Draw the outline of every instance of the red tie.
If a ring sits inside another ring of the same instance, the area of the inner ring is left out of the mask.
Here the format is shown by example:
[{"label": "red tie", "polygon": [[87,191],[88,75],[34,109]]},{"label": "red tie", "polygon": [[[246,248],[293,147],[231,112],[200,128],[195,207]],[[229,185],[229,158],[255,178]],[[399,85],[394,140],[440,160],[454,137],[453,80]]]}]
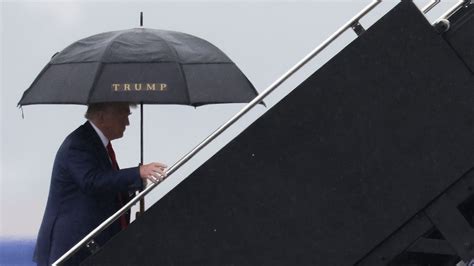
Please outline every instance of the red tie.
[{"label": "red tie", "polygon": [[[115,153],[112,147],[111,142],[109,142],[107,146],[107,148],[108,154],[111,160],[113,170],[119,170],[118,163],[117,164]],[[120,216],[120,224],[122,229],[123,229],[127,228],[128,224],[128,221],[125,214],[124,214]],[[120,207],[124,206],[122,198],[122,194],[119,192],[117,197],[120,205]]]}]

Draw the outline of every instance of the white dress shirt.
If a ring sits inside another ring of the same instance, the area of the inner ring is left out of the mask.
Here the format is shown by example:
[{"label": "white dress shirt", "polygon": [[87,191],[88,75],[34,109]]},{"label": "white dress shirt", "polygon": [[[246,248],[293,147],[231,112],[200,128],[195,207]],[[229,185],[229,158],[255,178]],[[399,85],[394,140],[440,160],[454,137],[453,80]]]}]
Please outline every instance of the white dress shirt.
[{"label": "white dress shirt", "polygon": [[103,133],[92,121],[88,120],[89,122],[92,126],[100,138],[105,148],[106,146],[107,148],[107,146],[110,141],[108,139]]}]

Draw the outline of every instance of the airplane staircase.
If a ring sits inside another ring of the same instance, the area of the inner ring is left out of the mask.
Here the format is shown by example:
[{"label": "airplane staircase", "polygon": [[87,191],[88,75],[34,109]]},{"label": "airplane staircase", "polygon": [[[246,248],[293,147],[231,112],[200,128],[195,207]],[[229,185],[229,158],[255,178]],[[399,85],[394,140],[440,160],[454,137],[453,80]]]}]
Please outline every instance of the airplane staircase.
[{"label": "airplane staircase", "polygon": [[449,30],[443,23],[433,27],[412,1],[402,1],[367,30],[359,27],[360,35],[329,61],[155,204],[133,223],[87,259],[81,265],[455,265],[459,262],[469,263],[474,256],[474,7],[468,3],[451,17]]}]

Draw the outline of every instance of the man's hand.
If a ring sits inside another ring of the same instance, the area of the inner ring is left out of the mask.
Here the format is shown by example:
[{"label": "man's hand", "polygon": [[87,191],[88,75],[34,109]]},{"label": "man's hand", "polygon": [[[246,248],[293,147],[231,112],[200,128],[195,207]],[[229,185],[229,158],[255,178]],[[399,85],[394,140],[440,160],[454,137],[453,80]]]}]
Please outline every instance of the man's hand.
[{"label": "man's hand", "polygon": [[141,177],[144,181],[149,180],[154,183],[157,183],[163,180],[166,176],[165,168],[167,168],[168,167],[164,164],[156,162],[155,162],[144,165],[140,165],[140,175]]}]

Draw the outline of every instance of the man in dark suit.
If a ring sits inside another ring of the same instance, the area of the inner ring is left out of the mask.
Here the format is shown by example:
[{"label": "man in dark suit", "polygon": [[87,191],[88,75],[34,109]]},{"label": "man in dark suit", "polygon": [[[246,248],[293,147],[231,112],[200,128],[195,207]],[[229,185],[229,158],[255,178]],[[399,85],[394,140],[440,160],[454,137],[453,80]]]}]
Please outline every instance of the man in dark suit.
[{"label": "man in dark suit", "polygon": [[[54,162],[47,205],[38,235],[34,257],[38,265],[49,265],[60,257],[101,223],[113,214],[124,204],[129,200],[129,193],[133,193],[137,190],[143,188],[143,183],[147,180],[154,182],[160,181],[165,175],[165,165],[157,162],[119,170],[110,141],[122,137],[126,127],[129,123],[130,108],[128,103],[102,103],[90,105],[85,115],[88,121],[67,136],[58,151]],[[100,234],[94,241],[102,246],[110,238],[128,225],[130,215],[126,214]],[[67,264],[77,264],[88,256],[88,251],[82,248]]]}]

